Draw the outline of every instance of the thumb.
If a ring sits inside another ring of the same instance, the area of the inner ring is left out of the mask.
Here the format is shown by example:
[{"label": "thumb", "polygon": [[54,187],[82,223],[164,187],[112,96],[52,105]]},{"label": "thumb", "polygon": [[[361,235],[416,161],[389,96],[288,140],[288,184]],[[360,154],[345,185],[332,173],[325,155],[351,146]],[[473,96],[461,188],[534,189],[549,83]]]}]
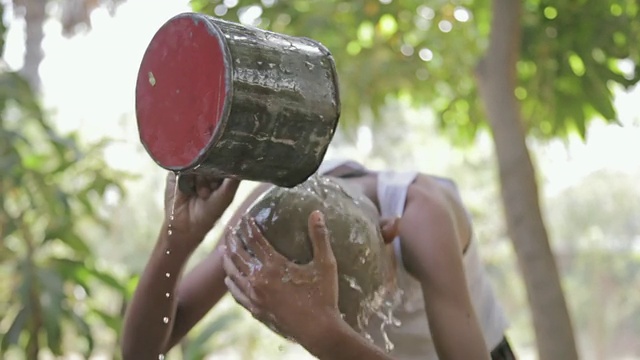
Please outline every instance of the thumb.
[{"label": "thumb", "polygon": [[310,235],[313,251],[313,255],[314,261],[325,262],[335,262],[335,258],[330,243],[330,237],[325,222],[324,216],[320,211],[316,210],[310,214],[308,221],[309,235]]}]

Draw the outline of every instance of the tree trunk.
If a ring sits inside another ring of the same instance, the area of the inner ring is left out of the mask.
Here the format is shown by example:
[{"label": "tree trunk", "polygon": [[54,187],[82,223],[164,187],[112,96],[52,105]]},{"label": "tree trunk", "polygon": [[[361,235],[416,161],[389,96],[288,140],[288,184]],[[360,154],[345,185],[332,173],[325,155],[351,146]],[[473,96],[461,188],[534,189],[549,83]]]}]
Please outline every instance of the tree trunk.
[{"label": "tree trunk", "polygon": [[20,72],[27,80],[35,93],[39,93],[41,83],[39,73],[39,67],[44,57],[42,48],[42,44],[44,37],[44,32],[43,28],[46,17],[46,0],[24,0],[25,12],[25,50],[23,67]]},{"label": "tree trunk", "polygon": [[488,52],[478,65],[476,72],[480,94],[484,102],[493,136],[500,177],[502,197],[509,235],[512,240],[526,288],[535,330],[539,358],[545,360],[573,360],[578,358],[572,326],[562,289],[556,263],[549,244],[548,237],[541,214],[535,173],[525,139],[525,131],[522,123],[519,104],[514,94],[516,83],[516,64],[521,43],[521,0],[493,0],[491,32]]}]

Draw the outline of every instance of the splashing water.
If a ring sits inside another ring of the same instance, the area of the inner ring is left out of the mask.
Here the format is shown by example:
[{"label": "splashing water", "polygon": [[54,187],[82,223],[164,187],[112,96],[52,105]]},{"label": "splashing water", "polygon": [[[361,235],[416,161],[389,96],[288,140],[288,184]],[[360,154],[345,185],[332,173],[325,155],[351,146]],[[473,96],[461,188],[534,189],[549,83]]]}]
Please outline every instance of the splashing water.
[{"label": "splashing water", "polygon": [[356,279],[347,275],[343,275],[343,278],[348,282],[350,287],[355,290],[361,293],[363,292],[362,289],[357,283]]},{"label": "splashing water", "polygon": [[377,317],[381,320],[380,328],[380,332],[383,339],[386,351],[389,352],[394,349],[394,344],[390,340],[387,333],[386,328],[389,325],[394,325],[399,323],[398,319],[394,319],[390,310],[386,315],[383,311],[379,311],[375,313]]},{"label": "splashing water", "polygon": [[368,340],[370,343],[374,343],[374,341],[370,334],[366,332],[364,332],[363,335],[367,341]]},{"label": "splashing water", "polygon": [[176,175],[173,194],[171,209],[169,220],[168,229],[167,231],[169,236],[171,236],[173,232],[172,225],[172,223],[175,217],[175,207],[176,199],[178,192],[178,186],[181,174],[180,172],[176,172],[175,175]]},{"label": "splashing water", "polygon": [[262,268],[262,264],[257,258],[253,257],[249,261],[248,263],[249,269],[250,274],[253,274],[258,271]]},{"label": "splashing water", "polygon": [[357,321],[362,334],[365,338],[373,343],[375,342],[373,338],[367,330],[372,330],[368,328],[371,316],[374,315],[380,321],[379,328],[381,338],[386,352],[391,352],[395,347],[387,333],[388,326],[399,327],[403,324],[393,314],[394,310],[400,305],[402,298],[402,292],[400,289],[392,290],[386,286],[381,286],[372,296],[362,302],[362,311],[358,316]]},{"label": "splashing water", "polygon": [[[173,195],[170,214],[169,218],[169,222],[167,226],[167,234],[169,238],[167,241],[170,243],[170,240],[173,234],[173,222],[175,218],[175,205],[176,199],[178,192],[178,186],[180,178],[180,172],[175,172],[176,177],[174,186]],[[163,324],[168,324],[170,320],[169,316],[164,316],[162,320]],[[165,249],[165,255],[168,256],[171,254],[171,250],[169,246]],[[165,354],[158,354],[158,360],[165,360]],[[165,299],[170,299],[171,296],[171,292],[165,292]],[[168,272],[165,273],[165,278],[170,278],[171,274]]]},{"label": "splashing water", "polygon": [[291,276],[289,272],[288,268],[285,268],[285,272],[282,278],[281,279],[282,283],[286,283],[290,281],[291,281]]},{"label": "splashing water", "polygon": [[[175,182],[173,191],[173,195],[169,220],[167,232],[168,236],[168,246],[165,251],[165,255],[168,256],[171,254],[171,250],[169,246],[171,238],[173,234],[173,222],[175,218],[175,206],[176,200],[178,193],[178,186],[180,179],[180,172],[175,172]],[[164,324],[169,324],[169,316],[164,316],[162,320]],[[165,298],[170,300],[171,296],[170,292],[165,292]],[[165,273],[165,278],[169,279],[172,275],[168,272]],[[164,359],[164,355],[160,354],[158,359]]]}]

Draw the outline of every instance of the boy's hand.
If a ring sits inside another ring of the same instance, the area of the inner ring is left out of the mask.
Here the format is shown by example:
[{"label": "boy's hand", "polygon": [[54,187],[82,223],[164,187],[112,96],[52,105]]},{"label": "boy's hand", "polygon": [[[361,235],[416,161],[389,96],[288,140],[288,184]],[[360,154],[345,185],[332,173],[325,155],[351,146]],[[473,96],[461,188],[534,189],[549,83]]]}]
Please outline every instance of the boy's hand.
[{"label": "boy's hand", "polygon": [[[239,180],[231,179],[222,179],[194,174],[184,174],[180,175],[181,186],[176,187],[176,175],[171,171],[167,177],[165,193],[165,228],[180,237],[182,245],[195,249],[228,207],[232,201],[239,185]],[[194,191],[183,191],[186,186]]]},{"label": "boy's hand", "polygon": [[[263,236],[253,220],[243,218],[238,233],[230,233],[226,239],[226,251],[224,259],[224,267],[227,274],[225,281],[230,292],[237,302],[251,312],[254,317],[272,327],[283,335],[293,338],[303,346],[318,346],[323,340],[321,321],[341,321],[338,305],[338,278],[336,261],[330,245],[329,235],[322,215],[318,210],[309,216],[309,231],[312,243],[314,258],[310,263],[303,265],[293,263],[277,252]],[[247,249],[243,245],[243,239]]]}]

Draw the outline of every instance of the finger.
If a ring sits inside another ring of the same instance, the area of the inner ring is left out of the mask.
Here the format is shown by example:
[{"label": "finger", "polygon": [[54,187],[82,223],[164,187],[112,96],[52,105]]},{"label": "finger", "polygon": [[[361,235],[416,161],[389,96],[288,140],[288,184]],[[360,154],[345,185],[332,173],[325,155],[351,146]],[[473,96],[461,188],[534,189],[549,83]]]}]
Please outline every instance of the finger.
[{"label": "finger", "polygon": [[234,233],[230,233],[226,238],[226,248],[227,246],[226,254],[228,254],[236,269],[240,270],[245,274],[249,275],[251,271],[251,267],[249,264],[251,263],[253,256],[247,251],[242,243]]},{"label": "finger", "polygon": [[237,278],[249,275],[251,271],[251,266],[250,268],[249,262],[241,258],[241,256],[236,253],[232,252],[227,252],[223,257],[223,267],[227,276]]},{"label": "finger", "polygon": [[209,180],[209,185],[211,190],[214,191],[215,191],[220,188],[223,183],[224,179],[223,178],[215,177],[211,177]]},{"label": "finger", "polygon": [[240,182],[239,180],[233,179],[228,179],[223,180],[221,184],[216,190],[212,192],[208,199],[206,200],[208,204],[217,207],[221,207],[221,206],[225,208],[229,206],[233,200],[237,192]]},{"label": "finger", "polygon": [[227,276],[224,280],[226,286],[231,294],[238,304],[239,304],[253,314],[255,308],[247,295],[239,285],[233,280]]},{"label": "finger", "polygon": [[314,256],[314,261],[327,262],[335,262],[335,258],[331,247],[329,234],[325,223],[324,216],[321,212],[316,210],[310,214],[308,221],[309,234],[311,239]]},{"label": "finger", "polygon": [[243,218],[240,228],[241,233],[246,242],[247,248],[255,254],[256,258],[262,262],[269,261],[267,262],[283,263],[289,261],[277,252],[263,235],[253,218]]},{"label": "finger", "polygon": [[215,185],[215,189],[218,189],[217,193],[223,194],[228,197],[232,200],[236,193],[240,183],[240,180],[231,178],[224,179],[219,179],[212,181]]},{"label": "finger", "polygon": [[[254,220],[246,217],[242,217],[238,225],[238,236],[243,240],[244,244],[249,252],[261,261],[268,257],[268,249],[265,249],[258,239],[263,237],[261,231],[255,227],[255,224]],[[254,226],[250,226],[253,224]]]},{"label": "finger", "polygon": [[201,199],[208,199],[212,192],[209,179],[205,176],[200,175],[196,175],[195,178],[195,185],[196,191],[198,195]]},{"label": "finger", "polygon": [[[178,188],[182,194],[189,196],[196,194],[196,189],[195,174],[180,174],[177,180],[178,182]],[[174,180],[173,184],[175,184],[175,175],[174,175]]]}]

